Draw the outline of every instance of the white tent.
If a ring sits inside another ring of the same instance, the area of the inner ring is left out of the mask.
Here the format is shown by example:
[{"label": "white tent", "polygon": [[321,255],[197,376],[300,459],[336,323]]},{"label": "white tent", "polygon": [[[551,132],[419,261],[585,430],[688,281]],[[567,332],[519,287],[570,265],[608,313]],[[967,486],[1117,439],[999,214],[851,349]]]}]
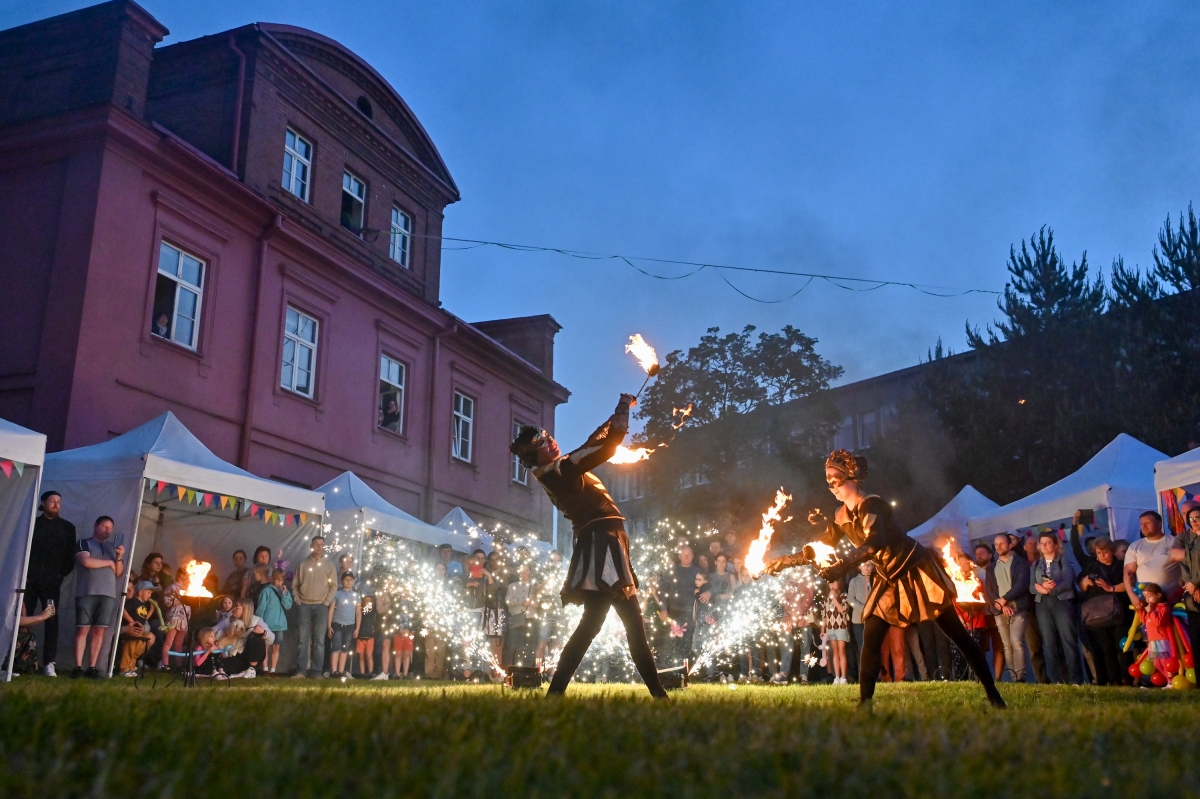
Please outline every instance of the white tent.
[{"label": "white tent", "polygon": [[933,546],[937,539],[946,535],[952,536],[962,551],[969,552],[969,541],[967,527],[968,519],[988,512],[999,507],[996,503],[985,496],[968,484],[946,505],[932,517],[921,525],[909,532],[909,536],[926,546]]},{"label": "white tent", "polygon": [[[1171,525],[1172,532],[1177,534],[1182,531],[1182,518],[1177,513],[1180,500],[1197,493],[1195,488],[1200,482],[1200,448],[1195,448],[1170,459],[1159,461],[1154,468],[1154,486],[1159,498],[1160,510]],[[1166,503],[1170,507],[1162,507]]]},{"label": "white tent", "polygon": [[469,552],[475,549],[482,549],[486,552],[490,552],[492,548],[492,536],[470,518],[461,507],[456,506],[441,519],[435,526],[441,529],[455,534],[467,536],[470,540],[470,548],[464,551]]},{"label": "white tent", "polygon": [[0,594],[3,604],[3,626],[0,630],[0,651],[8,663],[3,676],[6,681],[11,679],[21,598],[20,590],[24,584],[34,516],[36,512],[46,440],[45,436],[0,419]]},{"label": "white tent", "polygon": [[1154,464],[1166,456],[1127,434],[1120,434],[1074,473],[1043,489],[1020,500],[971,518],[968,523],[968,537],[972,540],[1010,531],[1070,519],[1078,509],[1108,509],[1109,533],[1114,540],[1138,538],[1138,515],[1157,506],[1154,485]]},{"label": "white tent", "polygon": [[[160,552],[176,570],[192,558],[213,563],[213,573],[226,572],[234,549],[250,550],[259,545],[283,552],[306,550],[306,539],[317,532],[324,509],[324,497],[320,493],[261,478],[219,459],[169,411],[129,432],[107,442],[47,456],[43,484],[63,494],[62,516],[75,524],[81,538],[90,536],[94,520],[102,514],[114,518],[114,543],[127,545],[126,579],[136,572],[149,551]],[[61,636],[60,650],[70,652],[74,626],[73,579],[63,583]],[[114,612],[114,633],[120,613]],[[116,654],[107,658],[110,668]]]},{"label": "white tent", "polygon": [[428,524],[389,503],[352,472],[348,471],[317,489],[326,497],[326,521],[342,541],[353,542],[345,547],[354,553],[356,565],[361,563],[362,536],[355,534],[364,527],[374,531],[436,547],[448,543],[458,552],[469,553],[478,546],[479,539],[473,539],[466,533]]}]

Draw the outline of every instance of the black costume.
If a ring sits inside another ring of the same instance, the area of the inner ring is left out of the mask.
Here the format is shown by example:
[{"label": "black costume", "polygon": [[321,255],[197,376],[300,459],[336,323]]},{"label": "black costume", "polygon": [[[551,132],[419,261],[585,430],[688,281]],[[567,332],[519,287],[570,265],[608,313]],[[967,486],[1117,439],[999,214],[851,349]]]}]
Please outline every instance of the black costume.
[{"label": "black costume", "polygon": [[[61,585],[66,576],[73,572],[78,544],[74,525],[60,517],[51,519],[41,513],[35,520],[30,548],[29,563],[24,596],[25,614],[32,615],[49,602],[59,603]],[[43,663],[56,663],[61,608],[44,623],[44,653]]]},{"label": "black costume", "polygon": [[[846,522],[828,522],[824,542],[833,546],[844,535],[857,547],[845,559],[818,571],[829,582],[843,578],[864,561],[872,559],[876,566],[876,578],[862,610],[864,628],[859,680],[861,701],[870,700],[873,696],[881,665],[881,648],[889,626],[904,628],[932,619],[959,649],[984,687],[993,706],[1004,707],[983,652],[964,627],[953,607],[957,592],[943,565],[932,552],[908,536],[895,522],[890,505],[877,496],[869,494],[852,510],[844,507]],[[848,462],[856,474],[847,473],[849,479],[856,480],[865,475],[865,461],[839,450],[830,456],[827,467],[842,469],[842,462]],[[804,552],[774,560],[769,570],[774,573],[789,566],[808,564],[812,560]]]},{"label": "black costume", "polygon": [[[629,400],[623,397],[614,414],[589,437],[583,446],[549,464],[533,468],[533,473],[545,489],[554,505],[573,523],[573,552],[561,594],[563,604],[582,604],[584,611],[580,624],[562,650],[549,693],[562,694],[595,636],[599,633],[610,607],[615,609],[625,628],[631,655],[641,677],[654,697],[665,697],[647,640],[637,596],[638,582],[629,559],[629,542],[624,526],[624,519],[604,484],[590,471],[614,456],[628,429]],[[528,467],[534,466],[530,450],[521,447],[519,438],[512,448]]]}]

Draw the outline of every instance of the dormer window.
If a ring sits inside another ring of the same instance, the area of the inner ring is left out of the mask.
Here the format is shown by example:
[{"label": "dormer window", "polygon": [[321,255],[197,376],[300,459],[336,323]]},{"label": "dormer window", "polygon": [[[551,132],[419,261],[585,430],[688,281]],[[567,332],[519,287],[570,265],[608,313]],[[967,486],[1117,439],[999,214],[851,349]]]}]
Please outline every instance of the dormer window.
[{"label": "dormer window", "polygon": [[284,189],[290,192],[303,201],[309,201],[310,176],[312,157],[312,144],[290,128],[285,133],[285,151],[283,165],[282,185]]},{"label": "dormer window", "polygon": [[361,235],[364,225],[365,195],[365,183],[349,171],[345,171],[343,177],[343,190],[341,208],[341,225],[356,235]]},{"label": "dormer window", "polygon": [[373,118],[373,108],[371,103],[366,96],[360,96],[356,102],[356,106],[362,114],[368,118]]}]

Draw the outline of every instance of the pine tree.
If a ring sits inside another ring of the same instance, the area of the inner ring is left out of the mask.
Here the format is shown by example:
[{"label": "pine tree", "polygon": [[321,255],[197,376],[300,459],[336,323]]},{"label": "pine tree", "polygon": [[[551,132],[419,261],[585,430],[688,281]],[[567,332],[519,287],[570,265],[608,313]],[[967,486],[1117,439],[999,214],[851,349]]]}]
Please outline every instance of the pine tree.
[{"label": "pine tree", "polygon": [[1172,230],[1169,214],[1159,234],[1159,242],[1153,252],[1156,276],[1164,283],[1174,288],[1177,293],[1200,288],[1200,226],[1189,202],[1186,229],[1181,212],[1177,232]]}]

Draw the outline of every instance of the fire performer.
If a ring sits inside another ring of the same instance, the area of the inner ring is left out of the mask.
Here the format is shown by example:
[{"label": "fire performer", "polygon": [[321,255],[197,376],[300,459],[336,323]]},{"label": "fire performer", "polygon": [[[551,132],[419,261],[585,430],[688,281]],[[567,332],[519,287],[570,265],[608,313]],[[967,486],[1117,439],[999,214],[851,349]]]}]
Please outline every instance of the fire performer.
[{"label": "fire performer", "polygon": [[[820,576],[828,582],[842,578],[870,558],[876,565],[876,579],[863,608],[864,635],[860,667],[860,703],[870,703],[880,671],[882,645],[890,627],[904,628],[932,618],[963,654],[994,707],[1002,709],[1006,706],[996,687],[983,652],[962,625],[953,607],[957,589],[936,556],[903,532],[893,519],[891,507],[877,495],[867,494],[861,484],[867,473],[867,461],[844,450],[835,450],[826,460],[826,482],[831,492],[842,504],[831,523],[818,510],[809,515],[810,524],[827,524],[824,542],[832,547],[844,534],[857,547],[844,559],[818,569]],[[775,574],[786,568],[812,563],[812,556],[803,552],[769,561],[764,571]]]},{"label": "fire performer", "polygon": [[666,698],[647,640],[637,595],[638,582],[629,559],[629,542],[624,526],[625,520],[609,492],[591,470],[612,457],[628,431],[630,407],[636,403],[635,396],[623,393],[613,415],[576,450],[562,457],[558,444],[546,431],[525,425],[509,448],[540,482],[555,506],[572,522],[574,550],[561,593],[563,603],[583,605],[583,618],[562,651],[548,693],[562,695],[595,636],[599,633],[610,607],[614,608],[624,625],[631,656],[646,686],[655,698]]}]

